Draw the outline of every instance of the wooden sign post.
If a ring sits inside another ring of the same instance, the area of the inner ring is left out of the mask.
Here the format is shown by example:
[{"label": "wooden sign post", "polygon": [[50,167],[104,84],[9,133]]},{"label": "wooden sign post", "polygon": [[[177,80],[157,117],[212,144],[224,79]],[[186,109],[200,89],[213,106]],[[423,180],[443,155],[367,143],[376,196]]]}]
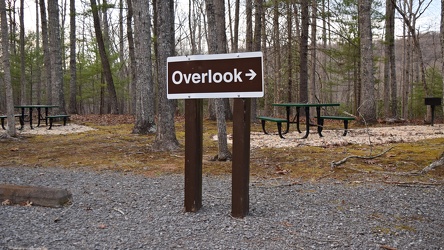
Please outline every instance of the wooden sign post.
[{"label": "wooden sign post", "polygon": [[180,57],[170,57],[167,61],[167,95],[169,99],[185,99],[185,212],[197,212],[202,207],[202,167],[203,145],[203,98],[234,98],[233,131],[232,191],[232,216],[241,218],[247,215],[249,210],[249,186],[250,142],[251,98],[264,96],[262,52],[250,52],[248,53],[205,55]]}]

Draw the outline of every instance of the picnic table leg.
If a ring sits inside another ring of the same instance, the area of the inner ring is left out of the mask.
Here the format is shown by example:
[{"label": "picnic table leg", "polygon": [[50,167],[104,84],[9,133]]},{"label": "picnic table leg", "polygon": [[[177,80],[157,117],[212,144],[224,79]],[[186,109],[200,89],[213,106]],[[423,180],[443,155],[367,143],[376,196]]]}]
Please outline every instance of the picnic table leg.
[{"label": "picnic table leg", "polygon": [[348,120],[344,120],[344,131],[343,136],[346,136],[348,131]]},{"label": "picnic table leg", "polygon": [[29,108],[29,116],[30,116],[29,120],[31,129],[33,129],[32,122],[32,109],[34,108],[30,107]]},{"label": "picnic table leg", "polygon": [[310,125],[310,120],[309,107],[305,107],[306,119],[306,134],[301,138],[304,139],[308,138],[310,127],[309,129]]},{"label": "picnic table leg", "polygon": [[317,124],[317,130],[320,137],[323,137],[322,133],[321,133],[323,129],[324,120],[320,118],[320,113],[321,107],[316,107]]},{"label": "picnic table leg", "polygon": [[49,118],[50,124],[48,130],[51,130],[52,128],[53,122],[53,118]]},{"label": "picnic table leg", "polygon": [[262,127],[264,134],[269,134],[266,132],[265,125],[266,121],[265,120],[261,120]]},{"label": "picnic table leg", "polygon": [[300,125],[299,127],[300,121],[300,117],[299,119],[300,113],[300,107],[296,107],[296,117],[297,131],[300,133],[302,133],[300,129]]},{"label": "picnic table leg", "polygon": [[48,126],[48,119],[46,117],[48,116],[49,110],[48,112],[49,108],[50,107],[45,107],[45,125]]},{"label": "picnic table leg", "polygon": [[286,130],[282,133],[285,134],[289,132],[290,120],[290,107],[286,107],[286,113],[287,123]]},{"label": "picnic table leg", "polygon": [[41,108],[39,107],[35,108],[37,109],[37,118],[38,122],[37,127],[41,126],[40,125],[41,113]]},{"label": "picnic table leg", "polygon": [[24,117],[22,114],[20,117],[19,115],[19,120],[20,126],[19,130],[22,130],[24,126]]},{"label": "picnic table leg", "polygon": [[[282,123],[281,122],[277,122],[278,133],[279,133],[280,138],[285,139],[282,134]],[[288,122],[287,123],[288,125]]]},{"label": "picnic table leg", "polygon": [[323,137],[322,132],[324,123],[324,119],[320,118],[318,118],[318,133],[320,137]]},{"label": "picnic table leg", "polygon": [[22,121],[21,126],[19,130],[22,130],[24,127],[25,113],[25,108],[21,108],[21,123]]}]

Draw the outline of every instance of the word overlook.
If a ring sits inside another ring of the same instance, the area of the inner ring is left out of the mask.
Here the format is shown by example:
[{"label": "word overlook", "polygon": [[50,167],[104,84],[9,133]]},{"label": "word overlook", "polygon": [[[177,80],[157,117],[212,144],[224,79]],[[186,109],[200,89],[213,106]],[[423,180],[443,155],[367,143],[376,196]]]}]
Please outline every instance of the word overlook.
[{"label": "word overlook", "polygon": [[[177,85],[184,83],[186,84],[195,83],[193,84],[208,83],[219,83],[223,82],[228,83],[232,83],[243,82],[242,75],[243,72],[238,70],[237,68],[234,68],[232,72],[213,72],[210,68],[207,72],[197,73],[183,73],[179,70],[172,72],[172,82]],[[257,74],[251,69],[249,69],[249,72],[244,74],[244,76],[248,77],[250,81],[254,79]]]}]

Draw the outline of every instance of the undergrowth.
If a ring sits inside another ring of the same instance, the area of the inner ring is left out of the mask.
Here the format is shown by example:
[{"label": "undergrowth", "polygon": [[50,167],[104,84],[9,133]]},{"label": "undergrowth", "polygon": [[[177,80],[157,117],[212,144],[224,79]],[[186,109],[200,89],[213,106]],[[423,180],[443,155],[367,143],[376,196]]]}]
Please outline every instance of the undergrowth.
[{"label": "undergrowth", "polygon": [[[317,147],[305,146],[294,148],[272,148],[252,149],[250,155],[250,171],[252,179],[271,178],[287,178],[297,181],[312,181],[331,180],[356,182],[371,181],[379,181],[395,183],[423,183],[442,184],[444,180],[444,167],[439,168],[424,175],[405,175],[399,174],[422,169],[438,158],[444,150],[444,138],[440,138],[408,143],[401,143],[386,145],[353,145],[321,148]],[[169,174],[180,174],[184,172],[184,141],[185,133],[183,120],[176,121],[176,132],[178,140],[182,145],[180,150],[175,152],[156,152],[150,148],[156,135],[141,135],[131,134],[133,124],[117,124],[107,125],[95,122],[92,118],[89,122],[83,119],[80,123],[95,128],[95,130],[82,133],[61,135],[41,135],[25,136],[12,140],[0,140],[1,149],[0,154],[2,160],[0,166],[19,166],[60,167],[77,169],[84,168],[100,171],[109,170],[113,171],[128,172],[150,176]],[[208,175],[231,175],[232,162],[219,162],[210,160],[217,154],[217,143],[212,137],[217,134],[216,122],[205,120],[204,127],[203,174]],[[390,147],[394,147],[384,155],[370,160],[352,159],[332,170],[331,162],[340,160],[350,155],[357,155],[366,156],[371,152],[375,154],[382,152]],[[261,132],[260,124],[252,124],[251,131]],[[227,133],[232,134],[232,124],[228,122]]]}]

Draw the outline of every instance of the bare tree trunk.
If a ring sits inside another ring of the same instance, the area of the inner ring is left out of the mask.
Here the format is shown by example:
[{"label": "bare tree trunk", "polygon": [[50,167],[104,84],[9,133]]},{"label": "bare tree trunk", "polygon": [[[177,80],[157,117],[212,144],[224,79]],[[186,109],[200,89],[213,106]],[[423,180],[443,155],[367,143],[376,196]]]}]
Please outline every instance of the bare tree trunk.
[{"label": "bare tree trunk", "polygon": [[[20,49],[20,79],[21,85],[20,83],[21,89],[21,103],[24,104],[29,103],[27,102],[32,102],[32,98],[28,100],[27,95],[27,88],[26,79],[25,64],[26,66],[25,59],[25,36],[24,11],[24,0],[20,0],[20,11],[19,15],[20,25],[20,39],[19,43]],[[31,96],[32,97],[32,92],[30,92]]]},{"label": "bare tree trunk", "polygon": [[[37,99],[36,104],[41,104],[42,102],[42,94],[41,96],[42,90],[42,85],[41,83],[42,79],[41,68],[39,65],[36,70],[35,77],[37,85],[36,88],[36,97]],[[35,4],[36,22],[36,51],[40,51],[40,34],[39,29],[40,31],[39,16],[39,4],[37,0],[36,0]],[[41,62],[39,58],[38,62],[41,66]]]},{"label": "bare tree trunk", "polygon": [[362,83],[362,101],[360,104],[360,112],[364,119],[364,122],[368,123],[372,123],[376,122],[376,105],[374,83],[373,60],[372,35],[371,24],[371,10],[372,0],[359,0],[359,17],[360,43],[361,64],[360,67],[361,69],[360,76]]},{"label": "bare tree trunk", "polygon": [[305,103],[309,101],[308,96],[308,54],[309,20],[309,0],[301,0],[301,33],[300,56],[300,85],[299,102]]},{"label": "bare tree trunk", "polygon": [[240,8],[240,0],[235,0],[235,4],[234,29],[233,45],[232,48],[233,52],[236,53],[238,52],[238,45],[239,37],[238,39],[239,33],[239,24],[240,12],[239,14]]},{"label": "bare tree trunk", "polygon": [[[430,92],[426,82],[426,78],[425,67],[424,61],[418,35],[416,32],[415,26],[410,20],[405,12],[403,12],[400,7],[396,5],[395,0],[390,0],[393,2],[394,6],[398,12],[403,18],[404,21],[407,26],[408,30],[412,37],[414,46],[418,57],[419,59],[421,75],[421,80],[426,96],[429,96]],[[424,3],[423,1],[419,4],[421,5]],[[431,2],[430,0],[429,5]]]},{"label": "bare tree trunk", "polygon": [[[263,0],[255,0],[255,19],[254,32],[253,51],[261,51],[262,21],[261,21],[263,9]],[[257,112],[257,98],[252,98],[251,103],[251,114],[250,118],[252,122],[256,122]]]},{"label": "bare tree trunk", "polygon": [[58,106],[55,110],[56,113],[62,114],[66,114],[65,105],[64,92],[63,79],[62,58],[60,30],[58,0],[48,0],[48,12],[49,20],[48,24],[49,30],[49,40],[51,60],[51,71],[52,93],[52,98],[53,104]]},{"label": "bare tree trunk", "polygon": [[[272,101],[276,103],[281,101],[280,98],[280,93],[281,89],[280,85],[281,75],[281,60],[280,37],[280,25],[279,20],[280,16],[279,9],[279,2],[278,0],[274,0],[273,3],[273,38],[274,60],[274,76],[273,78],[274,80],[273,84],[274,86],[273,90],[274,94],[274,101]],[[276,106],[272,113],[276,114],[277,110]]]},{"label": "bare tree trunk", "polygon": [[0,12],[1,38],[1,45],[2,43],[1,49],[2,51],[1,56],[3,64],[3,68],[4,76],[3,76],[6,89],[6,107],[8,124],[7,129],[7,135],[13,137],[17,136],[16,135],[14,109],[13,91],[11,79],[10,61],[9,42],[9,36],[7,20],[6,13],[7,9],[6,8],[5,0],[0,0]]},{"label": "bare tree trunk", "polygon": [[395,57],[394,45],[395,41],[394,37],[395,33],[395,9],[392,1],[386,1],[386,18],[385,23],[386,27],[385,36],[385,47],[384,51],[385,55],[384,68],[384,110],[386,118],[397,118],[397,97]]},{"label": "bare tree trunk", "polygon": [[317,4],[317,0],[312,0],[312,3],[311,7],[312,11],[311,32],[311,50],[310,48],[311,56],[311,67],[310,80],[309,101],[312,102],[317,102],[318,98],[316,90],[316,78],[317,56],[317,8],[318,8]]},{"label": "bare tree trunk", "polygon": [[194,18],[195,13],[194,0],[192,3],[192,0],[189,0],[188,5],[189,3],[188,21],[190,33],[191,52],[192,55],[196,54],[197,49],[196,38],[196,28],[195,30],[196,25],[196,21]]},{"label": "bare tree trunk", "polygon": [[[227,46],[225,28],[225,8],[223,0],[206,0],[206,9],[208,20],[208,36],[209,52],[213,54],[226,53]],[[218,151],[217,160],[221,161],[225,161],[231,159],[231,153],[228,148],[227,136],[226,123],[226,112],[224,103],[224,99],[215,99],[215,104],[217,121],[218,133]]]},{"label": "bare tree trunk", "polygon": [[90,0],[94,22],[94,27],[102,65],[103,72],[105,77],[108,91],[111,110],[111,114],[117,114],[119,113],[118,109],[117,96],[115,88],[109,60],[106,50],[105,45],[105,41],[103,37],[100,22],[96,0]]},{"label": "bare tree trunk", "polygon": [[144,0],[133,0],[134,22],[134,26],[136,35],[135,38],[136,64],[137,68],[136,77],[136,84],[137,88],[136,95],[136,118],[135,125],[133,129],[133,133],[140,134],[151,134],[156,132],[155,116],[155,112],[154,89],[152,75],[151,44],[151,34],[150,25],[151,21],[149,7],[149,2]]},{"label": "bare tree trunk", "polygon": [[[440,25],[441,43],[441,48],[442,58],[444,58],[444,0],[441,0],[441,20]],[[443,76],[442,89],[442,100],[444,100],[444,78]],[[442,67],[441,74],[444,75],[444,60],[442,60]],[[443,112],[444,114],[444,105],[442,105]]]},{"label": "bare tree trunk", "polygon": [[[119,20],[118,18],[119,24],[118,23],[119,30],[118,37],[119,41],[119,45],[118,49],[119,53],[119,60],[121,64],[121,66],[119,70],[119,76],[122,80],[128,77],[128,71],[127,62],[125,58],[125,50],[124,23],[124,19],[123,15],[124,9],[124,4],[123,0],[119,0]],[[130,82],[126,82],[128,83],[123,87],[124,91],[122,96],[121,99],[122,99],[120,109],[122,113],[130,113],[131,109],[131,104],[130,106],[131,98],[126,97],[127,95],[130,91]]]},{"label": "bare tree trunk", "polygon": [[52,95],[51,68],[51,60],[49,48],[49,38],[47,18],[45,0],[39,0],[40,6],[41,23],[42,35],[42,42],[44,58],[44,64],[45,68],[44,73],[44,84],[46,91],[46,103],[51,104],[52,102]]},{"label": "bare tree trunk", "polygon": [[176,137],[174,118],[174,116],[176,105],[175,106],[176,100],[167,100],[166,82],[167,76],[166,63],[162,63],[167,61],[167,58],[174,55],[175,36],[174,35],[174,0],[165,1],[167,0],[158,1],[158,25],[159,23],[158,32],[158,59],[161,63],[159,63],[159,71],[158,78],[160,83],[158,87],[159,88],[158,125],[158,129],[153,146],[154,149],[164,151],[175,151],[179,149],[179,143]]},{"label": "bare tree trunk", "polygon": [[76,70],[77,72],[76,63],[76,15],[75,0],[70,0],[70,77],[71,75],[70,84],[70,94],[69,107],[68,109],[70,114],[78,114],[77,107],[77,77]]},{"label": "bare tree trunk", "polygon": [[130,109],[132,114],[135,114],[136,104],[136,64],[134,47],[133,30],[132,25],[133,11],[132,0],[127,0],[127,5],[128,9],[127,16],[127,31],[128,47],[130,66],[130,82],[131,80],[130,87],[131,105],[131,109]]},{"label": "bare tree trunk", "polygon": [[292,102],[292,97],[293,81],[292,83],[293,76],[292,53],[293,55],[292,49],[293,51],[292,44],[293,35],[292,32],[292,25],[293,27],[292,20],[292,7],[290,2],[287,2],[287,6],[286,4],[287,10],[287,45],[288,49],[287,56],[288,71],[287,90],[287,102]]},{"label": "bare tree trunk", "polygon": [[[272,114],[272,105],[270,104],[274,101],[272,101],[273,93],[272,91],[267,91],[271,89],[270,84],[271,86],[271,82],[269,76],[264,79],[265,96],[264,105],[265,114],[260,114],[268,116]],[[265,19],[266,13],[264,6],[263,8],[261,22],[262,20],[262,34],[261,39],[263,55],[263,59],[264,65],[268,65],[269,61],[268,60],[268,55],[269,51],[267,48],[267,43],[266,22],[266,17]],[[269,72],[268,67],[264,67],[264,74],[265,76],[269,75]]]}]

